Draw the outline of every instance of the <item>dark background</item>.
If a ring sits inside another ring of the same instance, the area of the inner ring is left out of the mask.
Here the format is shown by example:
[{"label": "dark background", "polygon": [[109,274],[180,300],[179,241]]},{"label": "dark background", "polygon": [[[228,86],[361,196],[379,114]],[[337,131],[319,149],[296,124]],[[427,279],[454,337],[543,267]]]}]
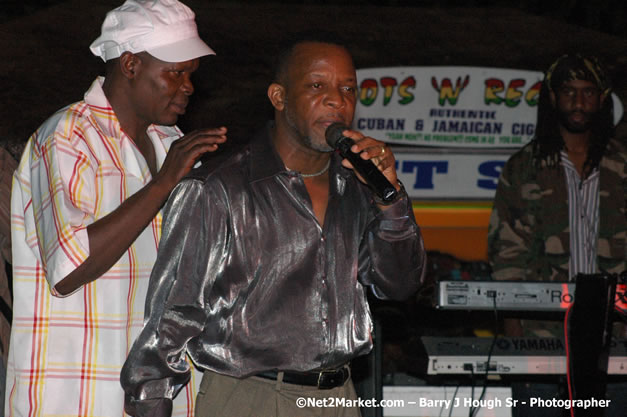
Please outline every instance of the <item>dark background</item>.
[{"label": "dark background", "polygon": [[[354,55],[357,68],[389,66],[462,65],[544,70],[556,58],[567,51],[595,54],[609,67],[619,97],[627,97],[627,36],[626,1],[607,0],[593,1],[562,0],[556,1],[511,0],[439,1],[434,0],[328,1],[297,1],[271,2],[186,0],[186,4],[196,11],[200,34],[219,55],[203,59],[194,79],[196,91],[186,115],[178,123],[185,131],[204,126],[226,125],[229,129],[229,147],[245,142],[252,131],[273,115],[266,97],[266,89],[271,79],[273,59],[280,41],[289,32],[317,29],[340,32]],[[105,13],[123,2],[119,0],[2,0],[0,6],[0,146],[7,148],[17,160],[28,136],[54,111],[81,98],[95,77],[103,72],[103,62],[91,55],[88,46],[98,36]]]},{"label": "dark background", "polygon": [[[200,127],[226,125],[229,129],[228,149],[245,142],[251,133],[273,115],[266,94],[278,45],[287,33],[315,29],[340,32],[354,56],[357,68],[396,66],[426,66],[445,65],[498,67],[544,71],[560,54],[576,52],[596,55],[606,64],[619,97],[627,98],[627,0],[485,0],[463,1],[459,0],[299,1],[268,2],[183,0],[196,12],[201,37],[217,52],[217,56],[203,58],[194,79],[196,91],[186,114],[178,123],[185,132]],[[102,21],[107,11],[121,4],[123,0],[0,0],[0,145],[18,159],[28,136],[50,115],[59,108],[81,99],[95,77],[103,72],[103,62],[89,51],[88,46],[99,34]],[[384,344],[383,364],[384,374],[401,370],[418,375],[425,365],[419,342],[420,335],[470,335],[469,323],[491,329],[492,317],[473,313],[437,312],[427,307],[434,287],[427,285],[412,301],[403,304],[378,302],[374,309],[375,315],[382,324]],[[485,264],[463,264],[445,254],[430,254],[430,278],[454,268],[485,272]]]}]

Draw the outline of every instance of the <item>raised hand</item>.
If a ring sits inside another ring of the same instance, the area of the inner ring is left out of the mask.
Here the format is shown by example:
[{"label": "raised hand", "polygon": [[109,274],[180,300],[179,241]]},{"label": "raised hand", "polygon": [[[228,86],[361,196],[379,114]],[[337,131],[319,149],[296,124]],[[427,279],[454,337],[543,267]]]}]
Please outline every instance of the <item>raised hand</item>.
[{"label": "raised hand", "polygon": [[227,138],[226,135],[227,131],[226,127],[221,127],[217,128],[209,128],[196,130],[187,134],[173,142],[168,153],[163,165],[153,180],[160,184],[164,184],[169,191],[187,174],[202,155],[207,152],[213,152],[218,149],[218,145],[225,142]]},{"label": "raised hand", "polygon": [[[349,130],[344,130],[343,135],[355,141],[355,144],[351,147],[351,151],[360,155],[365,160],[371,160],[395,188],[400,191],[400,186],[398,183],[395,162],[395,158],[391,150],[387,147],[385,143],[370,137],[367,137],[357,131]],[[343,159],[342,165],[349,169],[353,169],[352,164],[347,159]],[[358,178],[363,182],[367,182],[356,172]]]}]

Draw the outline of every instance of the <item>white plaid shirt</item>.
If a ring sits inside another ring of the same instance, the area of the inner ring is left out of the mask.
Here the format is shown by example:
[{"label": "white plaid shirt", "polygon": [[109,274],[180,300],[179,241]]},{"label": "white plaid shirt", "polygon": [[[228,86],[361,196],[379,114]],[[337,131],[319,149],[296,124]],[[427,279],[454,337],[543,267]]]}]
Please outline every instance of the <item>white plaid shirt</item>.
[{"label": "white plaid shirt", "polygon": [[[123,416],[124,394],[119,381],[119,374],[131,345],[143,326],[145,296],[160,237],[161,215],[157,215],[115,265],[104,275],[64,298],[54,294],[53,287],[89,256],[87,226],[107,215],[151,180],[149,169],[143,157],[131,139],[124,133],[101,88],[103,78],[94,82],[82,101],[60,110],[44,123],[30,139],[14,177],[12,193],[12,244],[15,296],[7,381],[5,416]],[[178,128],[152,125],[148,130],[160,167],[171,142],[182,135]],[[191,383],[177,396],[173,416],[192,416],[195,397],[195,383]]]}]

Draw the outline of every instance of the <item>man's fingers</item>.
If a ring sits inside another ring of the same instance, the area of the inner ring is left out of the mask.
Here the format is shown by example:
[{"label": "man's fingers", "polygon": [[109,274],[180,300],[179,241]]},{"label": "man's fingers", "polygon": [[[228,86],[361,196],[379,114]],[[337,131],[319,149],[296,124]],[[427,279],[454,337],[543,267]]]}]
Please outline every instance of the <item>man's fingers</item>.
[{"label": "man's fingers", "polygon": [[195,162],[202,154],[209,152],[215,152],[218,148],[218,143],[204,143],[200,142],[202,143],[197,143],[190,147],[186,149],[186,153],[189,157],[189,158]]},{"label": "man's fingers", "polygon": [[[371,160],[375,165],[379,166],[383,170],[391,165],[394,161],[394,157],[392,153],[387,147],[384,143],[374,140],[366,142],[365,139],[363,144],[362,142],[359,153],[362,158],[366,160]],[[364,145],[369,145],[366,147],[362,146]]]},{"label": "man's fingers", "polygon": [[165,169],[172,168],[177,171],[177,167],[189,167],[193,165],[201,155],[207,152],[213,152],[217,150],[220,144],[225,142],[227,138],[226,134],[227,130],[224,126],[219,128],[211,128],[195,130],[173,142],[166,157],[166,162],[164,165]]},{"label": "man's fingers", "polygon": [[203,135],[226,135],[227,131],[227,127],[221,126],[223,127],[213,128],[207,128],[199,129],[189,133],[190,134],[184,135],[186,136],[198,134]]},{"label": "man's fingers", "polygon": [[[366,160],[370,160],[386,177],[392,183],[396,183],[395,157],[390,149],[385,143],[370,137],[365,136],[359,132],[350,130],[345,130],[342,134],[354,140],[355,144],[351,146],[351,151],[360,155],[360,157]],[[342,165],[347,168],[354,169],[353,165],[346,159],[342,159]],[[361,181],[365,181],[361,177],[357,174]]]},{"label": "man's fingers", "polygon": [[194,131],[175,141],[172,145],[172,150],[176,149],[180,149],[185,152],[190,152],[192,148],[198,145],[211,145],[213,150],[218,144],[223,143],[227,140],[226,132],[226,128],[220,128],[218,129],[205,129]]},{"label": "man's fingers", "polygon": [[186,143],[198,141],[209,141],[213,143],[221,143],[226,141],[226,135],[227,131],[226,127],[222,127],[218,128],[209,128],[196,130],[187,134],[181,138],[177,140],[177,142]]},{"label": "man's fingers", "polygon": [[224,143],[227,139],[225,135],[201,135],[190,139],[183,143],[183,145],[186,149],[190,149],[193,147],[200,145],[204,146],[205,145],[213,145],[217,146],[219,144]]},{"label": "man's fingers", "polygon": [[375,139],[368,137],[363,137],[359,140],[355,141],[355,144],[351,147],[351,151],[361,154],[366,153],[369,158],[377,157],[380,156],[386,152],[386,148],[385,143]]},{"label": "man's fingers", "polygon": [[[355,144],[351,146],[351,151],[360,155],[363,159],[372,161],[376,166],[381,166],[385,169],[394,163],[394,157],[391,151],[385,143],[370,137],[364,137],[361,133],[346,130],[345,133],[347,137],[355,138]],[[353,165],[344,165],[350,167]]]}]

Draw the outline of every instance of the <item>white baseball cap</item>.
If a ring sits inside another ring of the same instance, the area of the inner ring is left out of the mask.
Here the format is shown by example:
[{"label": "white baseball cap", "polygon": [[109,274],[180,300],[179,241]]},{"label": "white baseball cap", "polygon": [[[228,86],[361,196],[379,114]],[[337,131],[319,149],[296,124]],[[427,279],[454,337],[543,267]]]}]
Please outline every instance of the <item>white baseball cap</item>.
[{"label": "white baseball cap", "polygon": [[101,34],[90,46],[92,53],[106,61],[117,58],[124,52],[128,51],[134,53],[146,51],[157,59],[168,62],[181,62],[207,55],[215,55],[214,51],[199,37],[194,12],[188,7],[177,0],[126,0],[124,4],[119,7],[108,12],[102,26]]}]

